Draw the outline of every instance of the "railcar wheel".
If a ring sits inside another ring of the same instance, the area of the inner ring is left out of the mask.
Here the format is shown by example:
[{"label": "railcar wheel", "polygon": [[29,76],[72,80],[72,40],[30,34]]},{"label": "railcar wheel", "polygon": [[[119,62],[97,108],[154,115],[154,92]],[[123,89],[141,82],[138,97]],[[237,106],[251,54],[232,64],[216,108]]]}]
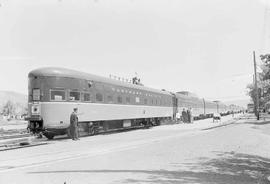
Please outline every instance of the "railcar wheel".
[{"label": "railcar wheel", "polygon": [[89,130],[89,132],[88,132],[90,136],[96,135],[95,134],[96,132],[94,127],[90,127]]},{"label": "railcar wheel", "polygon": [[45,133],[44,135],[47,139],[52,140],[54,137],[54,135],[49,133]]}]

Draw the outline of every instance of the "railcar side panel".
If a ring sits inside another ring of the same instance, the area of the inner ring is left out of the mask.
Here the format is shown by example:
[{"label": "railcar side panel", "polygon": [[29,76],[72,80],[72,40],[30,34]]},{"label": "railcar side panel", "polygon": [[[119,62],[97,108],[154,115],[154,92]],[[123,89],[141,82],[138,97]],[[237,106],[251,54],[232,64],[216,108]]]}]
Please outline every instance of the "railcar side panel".
[{"label": "railcar side panel", "polygon": [[41,104],[41,115],[45,123],[44,126],[46,128],[53,126],[65,127],[69,126],[69,121],[70,115],[74,107],[78,107],[79,111],[79,122],[100,121],[120,120],[129,119],[149,118],[156,117],[173,117],[173,109],[170,107],[144,106],[130,105],[106,104],[90,103],[74,103],[52,102],[46,102]]}]

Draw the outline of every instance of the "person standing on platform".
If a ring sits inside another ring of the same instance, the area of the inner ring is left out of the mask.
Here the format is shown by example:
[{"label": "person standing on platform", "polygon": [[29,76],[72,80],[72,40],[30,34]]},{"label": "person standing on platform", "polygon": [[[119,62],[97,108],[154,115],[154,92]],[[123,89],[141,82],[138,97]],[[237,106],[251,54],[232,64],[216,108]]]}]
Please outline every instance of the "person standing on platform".
[{"label": "person standing on platform", "polygon": [[187,111],[187,122],[190,123],[191,123],[190,116],[190,108],[188,108]]},{"label": "person standing on platform", "polygon": [[70,132],[72,140],[79,140],[78,135],[78,115],[77,117],[78,108],[74,108],[73,111],[70,116]]},{"label": "person standing on platform", "polygon": [[187,111],[186,113],[185,108],[183,108],[182,115],[182,119],[185,124],[187,121]]},{"label": "person standing on platform", "polygon": [[179,121],[181,117],[179,112],[177,110],[176,117],[176,123],[179,123]]},{"label": "person standing on platform", "polygon": [[189,110],[189,119],[190,121],[188,122],[193,123],[192,109],[191,107]]}]

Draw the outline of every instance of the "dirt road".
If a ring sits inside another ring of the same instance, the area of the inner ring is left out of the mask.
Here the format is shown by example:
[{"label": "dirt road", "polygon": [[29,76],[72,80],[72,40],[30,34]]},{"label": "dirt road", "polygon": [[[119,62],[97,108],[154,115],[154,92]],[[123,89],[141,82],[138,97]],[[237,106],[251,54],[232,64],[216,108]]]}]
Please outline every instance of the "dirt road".
[{"label": "dirt road", "polygon": [[233,124],[212,129],[194,128],[193,129],[185,128],[180,124],[156,127],[151,129],[139,130],[114,134],[83,138],[79,141],[64,140],[60,141],[56,141],[48,145],[0,153],[0,183],[60,183],[64,184],[87,183],[192,183],[218,183],[222,184],[235,183],[251,184],[258,183],[264,184],[269,183],[270,169],[270,118],[266,118],[265,121],[256,121],[254,117],[250,119],[243,119]]}]

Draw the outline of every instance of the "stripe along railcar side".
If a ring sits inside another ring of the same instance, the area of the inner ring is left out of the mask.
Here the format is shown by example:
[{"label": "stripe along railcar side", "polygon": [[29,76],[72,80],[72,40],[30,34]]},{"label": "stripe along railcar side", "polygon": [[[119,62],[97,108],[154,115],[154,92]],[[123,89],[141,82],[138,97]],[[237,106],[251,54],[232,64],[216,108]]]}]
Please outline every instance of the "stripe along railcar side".
[{"label": "stripe along railcar side", "polygon": [[173,114],[173,109],[172,105],[173,96],[168,92],[145,87],[94,75],[62,68],[40,68],[29,73],[29,127],[33,133],[42,132],[47,138],[51,139],[56,135],[66,134],[69,126],[69,119],[73,108],[77,107],[79,111],[80,134],[93,134],[99,131],[106,131],[114,129],[118,129],[142,126],[142,125],[157,124],[163,119],[168,118],[172,118]]}]

